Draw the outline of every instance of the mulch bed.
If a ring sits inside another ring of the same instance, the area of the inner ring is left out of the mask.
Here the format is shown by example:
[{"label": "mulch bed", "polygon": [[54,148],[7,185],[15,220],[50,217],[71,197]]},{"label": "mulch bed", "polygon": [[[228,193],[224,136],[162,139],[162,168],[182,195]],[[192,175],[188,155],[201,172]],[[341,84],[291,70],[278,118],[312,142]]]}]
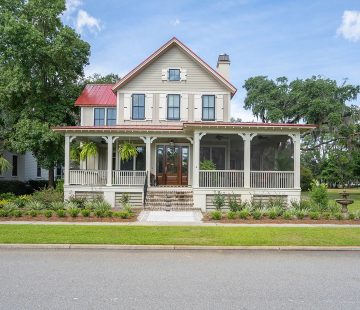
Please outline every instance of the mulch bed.
[{"label": "mulch bed", "polygon": [[231,219],[223,218],[220,220],[212,220],[209,215],[204,215],[203,222],[211,223],[234,224],[337,224],[342,225],[340,224],[346,225],[350,224],[355,225],[360,225],[360,220],[340,220],[330,219],[328,220],[324,219],[314,220],[307,218],[302,220],[298,219],[289,220],[281,219],[275,219],[263,218],[259,220],[249,219],[251,218],[245,220],[237,218],[238,219]]}]

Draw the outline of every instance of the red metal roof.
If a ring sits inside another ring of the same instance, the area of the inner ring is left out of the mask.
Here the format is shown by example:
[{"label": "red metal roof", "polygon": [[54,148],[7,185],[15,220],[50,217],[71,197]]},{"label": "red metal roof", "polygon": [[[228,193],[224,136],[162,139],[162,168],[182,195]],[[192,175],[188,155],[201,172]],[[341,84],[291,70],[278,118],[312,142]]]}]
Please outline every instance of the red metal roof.
[{"label": "red metal roof", "polygon": [[112,90],[114,84],[87,84],[81,94],[75,102],[75,106],[111,106],[116,107],[116,96]]}]

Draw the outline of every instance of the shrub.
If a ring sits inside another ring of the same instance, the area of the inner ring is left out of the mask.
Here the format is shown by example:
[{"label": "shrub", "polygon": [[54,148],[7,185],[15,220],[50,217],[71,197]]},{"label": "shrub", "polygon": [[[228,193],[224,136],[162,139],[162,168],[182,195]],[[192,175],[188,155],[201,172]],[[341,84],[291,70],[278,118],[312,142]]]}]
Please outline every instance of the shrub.
[{"label": "shrub", "polygon": [[225,203],[225,195],[220,193],[221,192],[218,192],[214,195],[213,202],[217,211],[219,211],[224,207]]},{"label": "shrub", "polygon": [[31,188],[32,192],[36,191],[40,191],[48,187],[48,181],[46,180],[29,180],[25,183]]},{"label": "shrub", "polygon": [[319,212],[313,211],[312,210],[309,214],[310,219],[315,220],[317,220],[321,217],[320,216]]},{"label": "shrub", "polygon": [[87,209],[83,209],[82,211],[81,209],[81,213],[83,217],[89,217],[91,212],[89,212],[91,211]]},{"label": "shrub", "polygon": [[130,203],[130,195],[127,193],[122,193],[122,194],[119,200],[120,203],[123,208]]},{"label": "shrub", "polygon": [[52,217],[53,213],[51,210],[45,210],[44,212],[44,216],[48,218]]},{"label": "shrub", "polygon": [[268,216],[270,219],[276,219],[278,216],[278,214],[276,210],[272,209],[270,211],[269,209]]},{"label": "shrub", "polygon": [[[11,201],[15,199],[16,199],[16,195],[15,194],[10,192],[5,192],[7,193],[0,193],[0,200],[6,200]],[[3,181],[0,181],[0,185],[1,183]]]},{"label": "shrub", "polygon": [[253,210],[260,210],[266,208],[266,207],[263,202],[264,201],[260,200],[256,201],[252,199],[250,203],[249,208]]},{"label": "shrub", "polygon": [[341,213],[342,209],[342,208],[339,204],[335,203],[331,203],[333,204],[329,204],[327,207],[327,209],[330,213],[335,214],[337,213]]},{"label": "shrub", "polygon": [[65,208],[65,203],[61,201],[55,201],[57,202],[52,202],[50,205],[50,209],[55,211],[60,210]]},{"label": "shrub", "polygon": [[259,210],[254,210],[252,213],[252,217],[256,220],[260,220],[262,216],[262,212]]},{"label": "shrub", "polygon": [[282,215],[283,219],[287,220],[291,220],[293,216],[292,212],[288,210],[284,212],[283,213]]},{"label": "shrub", "polygon": [[[111,211],[106,211],[105,213],[105,217],[107,217],[112,218],[113,216],[113,214],[114,212],[110,210]],[[127,212],[129,211],[124,211]]]},{"label": "shrub", "polygon": [[295,214],[298,220],[299,219],[305,219],[303,218],[307,215],[307,211],[303,210],[297,210],[296,209]]},{"label": "shrub", "polygon": [[60,209],[56,211],[57,216],[60,218],[64,218],[66,215],[66,211],[62,209]]},{"label": "shrub", "polygon": [[313,182],[311,186],[310,195],[312,201],[319,206],[322,210],[327,208],[329,199],[328,196],[327,190],[327,186],[324,184],[318,184],[314,182]]},{"label": "shrub", "polygon": [[10,213],[8,210],[0,209],[0,217],[7,217],[11,214]]},{"label": "shrub", "polygon": [[45,205],[39,201],[31,200],[27,202],[25,206],[27,209],[40,210],[41,210],[45,208]]},{"label": "shrub", "polygon": [[348,215],[348,219],[351,220],[355,220],[356,218],[356,217],[355,213],[351,212],[349,212]]},{"label": "shrub", "polygon": [[244,209],[240,211],[239,212],[239,217],[242,219],[246,219],[250,216],[250,212],[249,209],[245,209],[247,208]]},{"label": "shrub", "polygon": [[335,213],[334,216],[335,219],[338,220],[343,220],[344,219],[344,215],[343,214],[339,212],[340,213]]},{"label": "shrub", "polygon": [[228,203],[230,211],[235,212],[239,211],[240,210],[239,205],[239,204],[235,195],[231,196],[229,196],[228,201]]},{"label": "shrub", "polygon": [[282,207],[278,206],[274,206],[268,209],[268,214],[269,218],[273,218],[270,215],[271,213],[273,217],[275,214],[275,218],[279,216],[281,216],[284,211],[284,209]]},{"label": "shrub", "polygon": [[210,219],[216,220],[220,220],[222,218],[222,214],[221,211],[216,210],[216,211],[211,212],[210,217],[212,218]]},{"label": "shrub", "polygon": [[132,205],[129,203],[125,204],[123,207],[124,211],[126,211],[130,214],[133,214]]},{"label": "shrub", "polygon": [[101,218],[105,217],[105,216],[107,212],[106,210],[99,209],[95,209],[94,211],[94,215],[99,218]]},{"label": "shrub", "polygon": [[84,209],[86,206],[87,201],[86,198],[71,196],[70,197],[67,201],[69,203],[73,203],[77,207],[81,209]]},{"label": "shrub", "polygon": [[17,195],[21,195],[28,194],[32,192],[31,188],[24,183],[24,182],[13,180],[1,180],[0,183],[0,193],[2,194],[6,193],[7,194],[11,193]]},{"label": "shrub", "polygon": [[213,161],[209,160],[205,160],[200,162],[200,170],[216,170],[216,165]]},{"label": "shrub", "polygon": [[332,214],[330,213],[332,212],[323,212],[322,215],[323,218],[327,220],[331,219]]},{"label": "shrub", "polygon": [[229,211],[227,214],[227,218],[230,219],[234,219],[236,216],[236,212],[232,211]]},{"label": "shrub", "polygon": [[309,211],[311,207],[311,202],[309,200],[305,199],[301,199],[299,202],[295,201],[291,201],[291,208],[296,210],[300,210]]},{"label": "shrub", "polygon": [[113,216],[123,218],[121,219],[126,219],[130,217],[132,215],[129,212],[125,211],[120,211],[118,212],[112,212],[113,214]]},{"label": "shrub", "polygon": [[7,212],[11,212],[17,209],[17,205],[15,203],[11,202],[7,202],[3,207],[3,209],[9,211]]},{"label": "shrub", "polygon": [[50,206],[52,202],[62,202],[63,200],[63,193],[60,192],[52,188],[48,188],[40,191],[37,191],[33,193],[33,200],[43,203],[46,207]]},{"label": "shrub", "polygon": [[38,210],[31,210],[27,213],[32,217],[34,217],[38,216],[39,212]]},{"label": "shrub", "polygon": [[311,187],[311,183],[314,178],[312,172],[309,168],[302,166],[301,165],[300,172],[300,186],[302,191],[308,191]]},{"label": "shrub", "polygon": [[21,210],[13,210],[11,214],[13,215],[11,216],[18,217],[22,217],[23,213]]},{"label": "shrub", "polygon": [[80,212],[80,209],[77,207],[71,207],[67,209],[68,212],[70,216],[74,218],[78,216]]}]

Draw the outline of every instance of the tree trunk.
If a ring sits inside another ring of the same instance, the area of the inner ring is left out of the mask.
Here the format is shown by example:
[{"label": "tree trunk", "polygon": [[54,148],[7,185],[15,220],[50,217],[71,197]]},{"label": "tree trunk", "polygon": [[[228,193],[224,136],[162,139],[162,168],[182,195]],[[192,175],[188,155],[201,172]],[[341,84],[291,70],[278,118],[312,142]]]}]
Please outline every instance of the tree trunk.
[{"label": "tree trunk", "polygon": [[50,188],[54,188],[54,183],[55,185],[54,178],[54,166],[51,166],[48,171],[49,171],[49,175],[48,186]]}]

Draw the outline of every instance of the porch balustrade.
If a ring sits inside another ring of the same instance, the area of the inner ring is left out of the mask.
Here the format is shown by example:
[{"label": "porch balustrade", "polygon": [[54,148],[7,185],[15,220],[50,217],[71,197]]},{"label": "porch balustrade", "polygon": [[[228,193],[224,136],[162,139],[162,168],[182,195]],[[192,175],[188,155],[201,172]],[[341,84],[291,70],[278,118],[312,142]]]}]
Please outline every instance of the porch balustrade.
[{"label": "porch balustrade", "polygon": [[146,171],[132,171],[114,170],[112,173],[112,184],[115,185],[139,185],[143,186],[145,182],[146,175]]},{"label": "porch balustrade", "polygon": [[236,170],[201,170],[199,177],[199,187],[229,187],[231,188],[242,187],[244,186],[244,171]]},{"label": "porch balustrade", "polygon": [[69,173],[69,184],[74,185],[106,185],[107,181],[107,170],[70,170]]},{"label": "porch balustrade", "polygon": [[294,188],[294,171],[251,171],[250,176],[250,184],[252,188]]}]

